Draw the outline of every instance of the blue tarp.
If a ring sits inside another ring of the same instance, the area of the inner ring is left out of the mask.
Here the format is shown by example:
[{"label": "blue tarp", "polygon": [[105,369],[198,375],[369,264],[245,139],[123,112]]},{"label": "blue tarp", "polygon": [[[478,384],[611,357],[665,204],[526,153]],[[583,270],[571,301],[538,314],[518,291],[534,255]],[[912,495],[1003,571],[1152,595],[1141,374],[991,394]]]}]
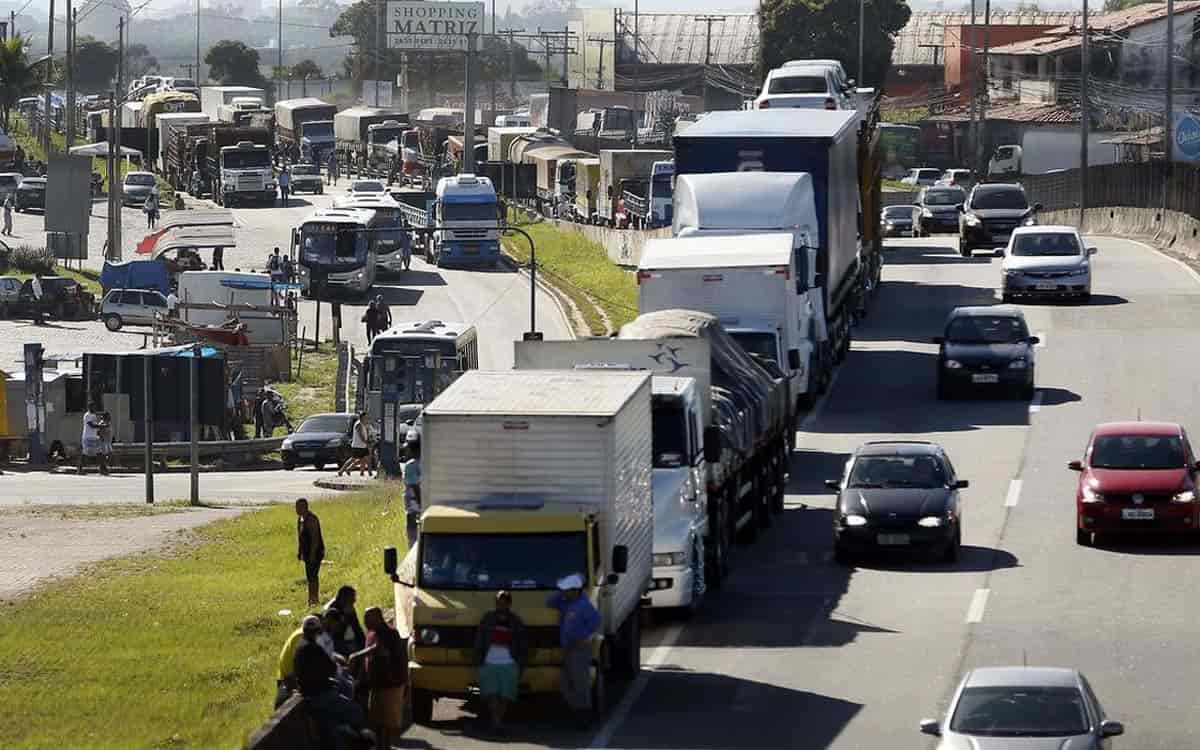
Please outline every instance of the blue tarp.
[{"label": "blue tarp", "polygon": [[105,292],[111,289],[154,289],[165,295],[169,293],[169,271],[165,260],[157,259],[155,260],[133,260],[121,263],[105,262],[100,275],[100,283]]}]

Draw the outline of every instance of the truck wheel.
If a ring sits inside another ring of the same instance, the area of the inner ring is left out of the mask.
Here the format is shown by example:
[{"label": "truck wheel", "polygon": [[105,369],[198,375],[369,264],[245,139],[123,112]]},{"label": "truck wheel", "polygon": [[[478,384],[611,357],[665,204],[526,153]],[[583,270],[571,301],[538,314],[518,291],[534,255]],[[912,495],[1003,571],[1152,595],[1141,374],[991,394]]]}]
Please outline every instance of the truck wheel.
[{"label": "truck wheel", "polygon": [[711,554],[707,563],[708,567],[707,578],[713,588],[718,589],[722,588],[725,577],[729,574],[731,567],[729,556],[730,547],[729,540],[729,524],[727,520],[727,505],[718,498],[716,511],[710,518],[711,537],[713,542],[711,546]]},{"label": "truck wheel", "polygon": [[619,648],[614,651],[614,676],[620,679],[633,681],[640,671],[641,663],[640,659],[641,637],[641,609],[631,613],[621,628]]},{"label": "truck wheel", "polygon": [[427,725],[432,723],[434,703],[435,699],[430,691],[419,689],[413,689],[411,692],[411,714],[414,723],[418,724]]}]

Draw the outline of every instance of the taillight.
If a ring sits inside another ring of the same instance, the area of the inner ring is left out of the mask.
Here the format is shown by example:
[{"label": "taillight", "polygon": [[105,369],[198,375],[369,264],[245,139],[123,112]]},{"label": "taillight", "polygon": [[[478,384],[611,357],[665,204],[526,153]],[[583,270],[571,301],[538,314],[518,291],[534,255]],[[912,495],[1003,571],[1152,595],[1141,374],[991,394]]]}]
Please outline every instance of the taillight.
[{"label": "taillight", "polygon": [[764,100],[759,103],[758,108],[761,109],[769,109],[769,100]]},{"label": "taillight", "polygon": [[638,284],[640,285],[643,281],[652,279],[657,277],[660,274],[655,274],[649,271],[639,271],[637,275]]},{"label": "taillight", "polygon": [[827,110],[836,110],[836,101],[832,98],[826,98],[824,108]]}]

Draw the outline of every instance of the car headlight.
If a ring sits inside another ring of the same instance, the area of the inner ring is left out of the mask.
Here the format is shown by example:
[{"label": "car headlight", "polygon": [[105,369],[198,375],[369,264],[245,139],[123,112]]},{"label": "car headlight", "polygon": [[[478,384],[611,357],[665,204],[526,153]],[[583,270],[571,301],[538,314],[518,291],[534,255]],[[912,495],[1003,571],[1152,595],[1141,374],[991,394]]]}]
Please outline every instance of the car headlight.
[{"label": "car headlight", "polygon": [[683,552],[673,552],[669,553],[654,553],[652,560],[653,567],[671,567],[683,565],[687,563],[687,553]]},{"label": "car headlight", "polygon": [[1090,268],[1085,265],[1070,271],[1070,276],[1081,276],[1086,275],[1090,273]]},{"label": "car headlight", "polygon": [[967,214],[965,217],[965,221],[968,226],[977,227],[980,223],[979,219],[975,216],[971,214]]},{"label": "car headlight", "polygon": [[890,220],[886,222],[886,226],[889,227],[893,227],[894,225],[893,221],[890,221]]},{"label": "car headlight", "polygon": [[423,645],[427,646],[436,645],[440,639],[440,634],[435,628],[422,628],[416,632],[418,645]]},{"label": "car headlight", "polygon": [[1172,502],[1179,503],[1190,503],[1195,502],[1196,498],[1195,490],[1186,490],[1176,494],[1172,498]]},{"label": "car headlight", "polygon": [[962,364],[958,360],[949,359],[944,362],[943,366],[947,369],[962,369]]},{"label": "car headlight", "polygon": [[1101,493],[1097,493],[1093,488],[1085,484],[1082,491],[1082,501],[1085,503],[1094,503],[1103,502],[1105,498]]},{"label": "car headlight", "polygon": [[356,279],[361,280],[364,276],[365,275],[361,272],[357,272],[355,276]]},{"label": "car headlight", "polygon": [[918,522],[918,526],[926,528],[935,528],[940,527],[946,523],[946,519],[939,516],[927,516],[921,518]]},{"label": "car headlight", "polygon": [[290,450],[293,444],[291,439],[285,439],[281,444],[281,450]]},{"label": "car headlight", "polygon": [[921,213],[923,218],[933,218],[933,212],[928,209],[923,209]]},{"label": "car headlight", "polygon": [[334,438],[327,441],[326,447],[335,448],[341,447],[342,443],[342,438]]},{"label": "car headlight", "polygon": [[861,527],[867,525],[867,520],[864,516],[857,514],[846,514],[842,520],[844,525],[848,527]]},{"label": "car headlight", "polygon": [[1016,359],[1008,364],[1009,369],[1028,369],[1028,362],[1024,359]]}]

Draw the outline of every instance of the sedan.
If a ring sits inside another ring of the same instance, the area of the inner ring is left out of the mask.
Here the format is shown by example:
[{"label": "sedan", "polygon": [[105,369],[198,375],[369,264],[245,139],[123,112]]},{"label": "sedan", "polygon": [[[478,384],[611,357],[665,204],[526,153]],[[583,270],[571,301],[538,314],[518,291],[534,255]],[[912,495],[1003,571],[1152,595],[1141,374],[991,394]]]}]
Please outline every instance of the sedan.
[{"label": "sedan", "polygon": [[155,176],[150,172],[130,172],[125,177],[122,187],[122,201],[124,205],[129,206],[141,207],[149,196],[157,191]]},{"label": "sedan", "polygon": [[935,443],[913,441],[871,442],[859,447],[847,462],[844,478],[826,480],[826,486],[839,494],[834,519],[835,559],[846,564],[858,553],[879,550],[919,550],[927,556],[953,562],[960,556],[962,509],[958,490],[968,486],[968,482],[957,478],[953,467],[943,449]]},{"label": "sedan", "polygon": [[910,205],[895,205],[884,208],[881,213],[880,224],[882,237],[904,236],[913,234],[913,214],[917,207]]},{"label": "sedan", "polygon": [[935,184],[939,178],[941,174],[940,170],[933,168],[914,168],[909,171],[909,174],[901,179],[901,183],[916,186],[931,186]]},{"label": "sedan", "polygon": [[14,199],[16,211],[23,212],[32,208],[45,209],[47,179],[38,177],[27,177],[22,180],[17,189]]},{"label": "sedan", "polygon": [[1111,746],[1110,738],[1124,734],[1124,727],[1120,722],[1109,719],[1086,678],[1075,669],[1024,666],[978,668],[967,673],[956,690],[944,722],[926,718],[919,723],[922,733],[940,738],[938,750],[1108,750]]},{"label": "sedan", "polygon": [[342,465],[350,456],[352,432],[357,416],[351,413],[328,413],[309,416],[294,433],[285,438],[281,446],[281,459],[285,469],[291,470],[301,463],[311,463],[319,472],[328,464]]},{"label": "sedan", "polygon": [[1015,228],[1009,243],[1001,252],[1004,259],[1001,265],[1001,296],[1006,302],[1018,296],[1039,297],[1072,298],[1085,302],[1090,300],[1092,284],[1091,256],[1096,253],[1096,248],[1087,246],[1075,228],[1068,226],[1036,226]]},{"label": "sedan", "polygon": [[1177,423],[1121,422],[1098,425],[1092,433],[1082,461],[1072,461],[1067,466],[1080,474],[1076,492],[1077,544],[1092,545],[1099,534],[1155,531],[1193,533],[1198,523],[1196,487],[1198,466],[1185,430]]},{"label": "sedan", "polygon": [[947,399],[971,389],[1001,389],[1026,400],[1031,399],[1034,391],[1034,347],[1039,341],[1038,337],[1030,335],[1022,312],[1013,305],[961,307],[952,311],[946,323],[944,335],[932,339],[940,346],[937,362],[937,398]]}]

